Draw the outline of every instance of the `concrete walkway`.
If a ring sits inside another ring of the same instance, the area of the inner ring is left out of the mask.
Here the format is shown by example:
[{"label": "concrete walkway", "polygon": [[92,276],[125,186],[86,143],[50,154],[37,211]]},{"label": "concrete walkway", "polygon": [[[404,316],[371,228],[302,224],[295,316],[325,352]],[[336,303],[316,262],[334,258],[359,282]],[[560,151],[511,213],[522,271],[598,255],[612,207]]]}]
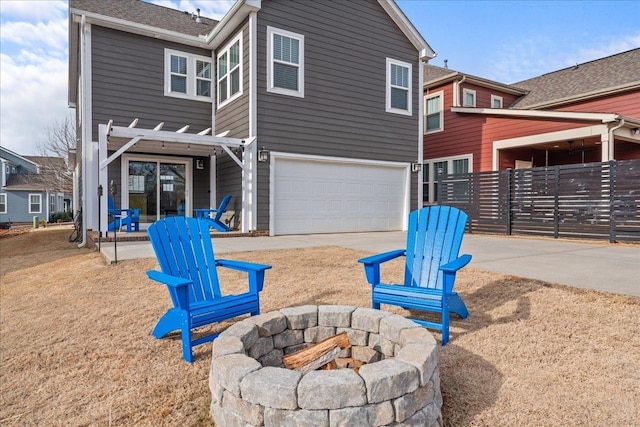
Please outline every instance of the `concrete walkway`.
[{"label": "concrete walkway", "polygon": [[[461,253],[470,253],[473,257],[470,267],[550,282],[629,295],[640,296],[640,245],[597,243],[588,243],[560,240],[467,234],[464,239]],[[248,251],[304,248],[323,246],[339,246],[374,253],[395,249],[404,248],[406,236],[405,232],[380,232],[376,233],[355,233],[257,237],[213,238],[216,254]],[[117,261],[139,258],[153,258],[154,254],[150,242],[117,242]],[[114,262],[114,243],[102,243],[102,251],[108,262]]]}]

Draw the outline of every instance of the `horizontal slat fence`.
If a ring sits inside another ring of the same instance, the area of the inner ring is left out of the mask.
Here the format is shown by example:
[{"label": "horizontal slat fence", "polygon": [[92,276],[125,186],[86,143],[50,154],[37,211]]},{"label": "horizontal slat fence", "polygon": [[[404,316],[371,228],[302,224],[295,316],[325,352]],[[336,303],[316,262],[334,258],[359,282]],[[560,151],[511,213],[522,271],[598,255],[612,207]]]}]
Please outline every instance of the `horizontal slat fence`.
[{"label": "horizontal slat fence", "polygon": [[440,204],[458,207],[469,214],[469,232],[500,234],[534,235],[561,238],[607,239],[611,242],[623,241],[640,243],[640,159],[599,163],[581,164],[446,176],[438,182],[438,195]]}]

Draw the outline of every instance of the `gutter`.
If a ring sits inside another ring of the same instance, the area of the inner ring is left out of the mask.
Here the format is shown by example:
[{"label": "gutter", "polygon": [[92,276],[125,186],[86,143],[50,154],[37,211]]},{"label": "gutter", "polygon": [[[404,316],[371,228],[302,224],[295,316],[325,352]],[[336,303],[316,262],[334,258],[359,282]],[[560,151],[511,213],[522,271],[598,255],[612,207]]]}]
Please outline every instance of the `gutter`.
[{"label": "gutter", "polygon": [[615,126],[610,128],[608,133],[609,133],[608,137],[609,151],[608,149],[609,155],[609,159],[607,160],[615,160],[614,151],[614,131],[624,126],[625,122],[625,118],[620,118],[618,124]]},{"label": "gutter", "polygon": [[452,107],[460,107],[459,92],[459,88],[460,84],[464,83],[466,79],[467,75],[462,75],[462,78],[458,80],[454,81],[454,86],[453,90],[454,94],[454,101]]}]

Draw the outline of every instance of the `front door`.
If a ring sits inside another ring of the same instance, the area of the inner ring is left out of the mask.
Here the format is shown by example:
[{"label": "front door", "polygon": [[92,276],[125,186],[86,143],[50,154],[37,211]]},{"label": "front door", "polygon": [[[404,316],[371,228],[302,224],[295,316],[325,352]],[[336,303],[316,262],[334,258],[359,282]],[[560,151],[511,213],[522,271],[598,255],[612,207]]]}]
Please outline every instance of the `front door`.
[{"label": "front door", "polygon": [[128,208],[140,208],[140,222],[147,224],[167,216],[184,215],[189,214],[191,205],[188,188],[190,188],[190,159],[154,158],[131,157],[123,158],[123,168],[126,172],[127,190],[125,197],[128,201]]}]

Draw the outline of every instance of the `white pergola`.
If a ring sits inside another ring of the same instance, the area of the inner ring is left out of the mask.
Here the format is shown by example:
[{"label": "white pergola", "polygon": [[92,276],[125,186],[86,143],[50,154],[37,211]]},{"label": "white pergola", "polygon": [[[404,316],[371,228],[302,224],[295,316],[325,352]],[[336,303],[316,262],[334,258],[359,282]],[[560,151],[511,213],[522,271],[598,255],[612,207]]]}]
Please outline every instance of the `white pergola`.
[{"label": "white pergola", "polygon": [[[174,132],[162,130],[164,123],[159,123],[154,129],[145,129],[137,128],[138,118],[127,127],[113,126],[113,121],[98,126],[98,144],[96,156],[98,160],[99,167],[95,183],[95,190],[85,189],[84,193],[87,200],[87,207],[98,206],[98,188],[101,184],[104,196],[109,192],[108,166],[126,152],[134,147],[136,153],[171,154],[193,157],[192,156],[211,157],[213,162],[217,154],[226,153],[241,168],[242,180],[242,231],[247,232],[255,228],[255,183],[257,150],[254,137],[242,139],[225,137],[228,132],[210,136],[211,127],[196,134],[185,132],[189,129],[188,125]],[[103,233],[107,232],[108,217],[106,197],[102,198],[99,222],[96,214],[92,215],[92,209],[88,209],[86,220],[89,228],[98,229]],[[94,224],[90,219],[92,217],[97,219]],[[107,157],[108,150],[114,152]]]}]

